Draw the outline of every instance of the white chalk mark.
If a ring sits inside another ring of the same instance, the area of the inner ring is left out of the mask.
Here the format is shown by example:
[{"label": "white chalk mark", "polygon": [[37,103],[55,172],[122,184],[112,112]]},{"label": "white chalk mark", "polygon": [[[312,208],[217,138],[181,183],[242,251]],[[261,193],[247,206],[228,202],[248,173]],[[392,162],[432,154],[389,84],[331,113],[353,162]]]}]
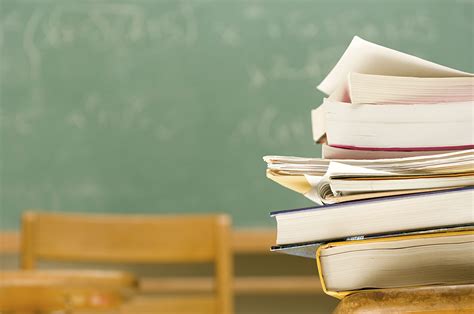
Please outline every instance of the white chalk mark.
[{"label": "white chalk mark", "polygon": [[257,68],[254,69],[249,72],[250,76],[250,85],[255,88],[259,88],[263,86],[264,85],[266,81],[266,77],[265,76],[261,70]]},{"label": "white chalk mark", "polygon": [[131,23],[130,27],[129,36],[132,41],[136,41],[141,40],[144,36],[144,22],[145,20],[143,11],[138,8],[138,7],[133,10],[128,10],[127,12],[131,17]]},{"label": "white chalk mark", "polygon": [[158,17],[147,19],[145,22],[146,28],[149,36],[154,39],[158,39],[165,44],[184,44],[191,45],[195,43],[198,37],[198,26],[194,11],[194,9],[188,4],[183,4],[175,11],[167,12]]},{"label": "white chalk mark", "polygon": [[188,44],[193,44],[197,41],[198,37],[198,25],[194,11],[194,9],[189,5],[183,5],[181,8],[181,12],[184,18],[186,23],[185,30],[185,42]]},{"label": "white chalk mark", "polygon": [[112,40],[115,36],[115,33],[112,28],[108,20],[104,17],[102,12],[98,9],[95,10],[89,13],[90,20],[94,23],[94,24],[100,32],[102,36],[102,39],[107,42]]},{"label": "white chalk mark", "polygon": [[276,132],[274,132],[275,139],[276,139],[278,143],[283,144],[287,142],[291,139],[291,135],[288,126],[284,125],[280,125],[276,130]]},{"label": "white chalk mark", "polygon": [[131,99],[131,103],[130,107],[131,109],[131,113],[135,114],[139,114],[142,113],[147,106],[146,102],[140,97],[135,97]]},{"label": "white chalk mark", "polygon": [[61,26],[60,17],[62,12],[60,7],[56,5],[51,11],[48,18],[47,22],[43,26],[46,41],[53,47],[59,47],[61,40],[61,36],[60,32]]},{"label": "white chalk mark", "polygon": [[80,113],[76,112],[71,114],[67,117],[66,122],[80,129],[84,128],[84,127],[86,123],[86,118]]},{"label": "white chalk mark", "polygon": [[40,51],[36,46],[34,40],[35,32],[40,22],[42,15],[43,15],[41,11],[35,10],[27,22],[23,38],[23,45],[24,49],[29,61],[31,78],[35,80],[39,79],[41,70],[41,55]]},{"label": "white chalk mark", "polygon": [[244,9],[244,17],[250,20],[256,20],[261,18],[264,14],[264,10],[262,6],[256,5],[250,5]]},{"label": "white chalk mark", "polygon": [[273,136],[271,130],[272,125],[278,113],[277,112],[273,107],[267,107],[263,112],[263,113],[257,128],[257,133],[259,137],[262,141],[267,141],[271,142],[273,138]]},{"label": "white chalk mark", "polygon": [[241,39],[239,31],[236,28],[232,27],[226,27],[221,31],[220,35],[223,43],[230,46],[238,46],[240,43]]},{"label": "white chalk mark", "polygon": [[292,136],[295,138],[303,138],[303,137],[305,133],[306,125],[298,121],[294,121],[294,122],[290,124],[290,128]]}]

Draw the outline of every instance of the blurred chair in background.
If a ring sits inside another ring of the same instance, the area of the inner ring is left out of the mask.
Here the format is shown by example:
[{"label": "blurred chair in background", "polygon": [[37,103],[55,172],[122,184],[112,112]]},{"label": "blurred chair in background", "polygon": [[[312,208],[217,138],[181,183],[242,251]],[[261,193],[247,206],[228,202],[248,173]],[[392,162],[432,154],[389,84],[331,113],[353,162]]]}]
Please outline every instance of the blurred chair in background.
[{"label": "blurred chair in background", "polygon": [[22,228],[21,259],[22,269],[35,269],[38,261],[108,262],[113,263],[147,263],[151,264],[170,263],[192,264],[197,263],[214,263],[214,286],[213,293],[209,295],[167,295],[152,297],[135,297],[123,307],[122,313],[202,313],[233,314],[232,272],[233,273],[230,242],[230,218],[225,215],[191,215],[169,216],[73,214],[63,213],[28,212],[23,215]]}]

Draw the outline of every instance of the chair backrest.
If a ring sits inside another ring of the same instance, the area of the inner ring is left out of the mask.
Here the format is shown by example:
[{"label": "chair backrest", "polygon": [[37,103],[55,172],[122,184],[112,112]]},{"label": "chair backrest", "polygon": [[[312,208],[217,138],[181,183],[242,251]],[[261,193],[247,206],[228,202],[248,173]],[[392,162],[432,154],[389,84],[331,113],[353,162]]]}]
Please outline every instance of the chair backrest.
[{"label": "chair backrest", "polygon": [[217,313],[232,313],[232,264],[230,244],[230,217],[222,215],[112,215],[57,213],[27,211],[22,218],[21,261],[23,269],[34,269],[38,261],[111,262],[152,263],[215,263],[215,292]]}]

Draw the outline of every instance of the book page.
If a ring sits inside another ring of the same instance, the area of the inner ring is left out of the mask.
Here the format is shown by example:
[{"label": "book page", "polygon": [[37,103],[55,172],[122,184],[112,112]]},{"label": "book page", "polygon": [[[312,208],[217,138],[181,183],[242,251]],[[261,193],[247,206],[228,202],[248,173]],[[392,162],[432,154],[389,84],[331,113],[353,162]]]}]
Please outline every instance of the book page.
[{"label": "book page", "polygon": [[336,65],[317,88],[328,95],[331,95],[337,88],[346,83],[349,73],[354,72],[366,74],[397,76],[430,77],[450,77],[473,76],[474,74],[461,71],[444,66],[404,53],[372,43],[355,36],[347,49]]}]

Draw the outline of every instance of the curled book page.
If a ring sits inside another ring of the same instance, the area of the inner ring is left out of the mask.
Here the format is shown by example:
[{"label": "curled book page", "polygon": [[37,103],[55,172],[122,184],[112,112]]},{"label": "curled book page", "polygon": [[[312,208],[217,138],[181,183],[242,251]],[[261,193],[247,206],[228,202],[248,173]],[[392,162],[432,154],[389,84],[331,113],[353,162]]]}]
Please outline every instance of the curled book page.
[{"label": "curled book page", "polygon": [[451,77],[474,76],[474,74],[457,70],[441,65],[401,52],[369,42],[359,37],[355,36],[343,55],[335,66],[326,77],[318,86],[319,90],[329,95],[336,91],[340,86],[346,84],[349,73],[353,72],[365,74],[370,74],[394,76],[435,77]]}]

